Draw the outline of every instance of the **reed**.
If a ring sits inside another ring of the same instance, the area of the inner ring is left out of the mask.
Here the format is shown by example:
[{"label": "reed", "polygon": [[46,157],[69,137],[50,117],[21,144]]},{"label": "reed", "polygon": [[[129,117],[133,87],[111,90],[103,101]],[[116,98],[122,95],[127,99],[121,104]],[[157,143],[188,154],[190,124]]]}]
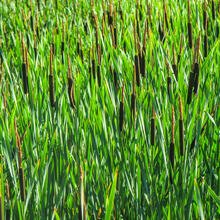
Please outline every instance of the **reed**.
[{"label": "reed", "polygon": [[170,159],[172,168],[174,168],[174,129],[175,123],[174,112],[174,108],[172,104],[172,121],[171,132],[171,136],[170,151]]},{"label": "reed", "polygon": [[212,18],[214,22],[215,20],[215,4],[214,0],[212,0]]},{"label": "reed", "polygon": [[152,106],[152,110],[151,125],[151,146],[154,146],[155,144],[155,110],[153,104]]},{"label": "reed", "polygon": [[23,33],[22,35],[22,42],[23,58],[22,68],[23,78],[23,83],[24,93],[27,94],[28,92],[28,84],[27,69],[27,65],[26,52],[26,48],[24,42]]},{"label": "reed", "polygon": [[50,68],[49,83],[50,99],[51,106],[54,107],[55,107],[54,92],[54,83],[53,68],[53,49],[51,45],[50,54]]},{"label": "reed", "polygon": [[65,37],[65,33],[64,20],[62,24],[63,30],[62,34],[63,33],[62,37],[61,48],[61,52],[62,60],[62,64],[64,64],[64,45],[65,47],[64,43]]},{"label": "reed", "polygon": [[159,14],[159,23],[158,30],[160,38],[160,41],[163,42],[164,42],[164,33],[161,26],[161,19]]},{"label": "reed", "polygon": [[204,43],[204,56],[206,59],[208,52],[208,43],[207,30],[207,20],[206,18],[205,25],[205,30]]},{"label": "reed", "polygon": [[95,45],[93,42],[93,55],[92,64],[93,78],[94,80],[96,77],[96,68],[95,55]]},{"label": "reed", "polygon": [[125,80],[123,81],[122,94],[122,99],[120,103],[119,116],[119,128],[121,132],[123,130],[124,116],[124,92],[125,84]]},{"label": "reed", "polygon": [[133,77],[133,92],[131,96],[131,122],[132,120],[135,125],[135,121],[136,107],[136,101],[135,86],[136,70],[136,68],[134,64]]},{"label": "reed", "polygon": [[16,141],[16,145],[18,150],[18,157],[19,171],[19,175],[20,191],[21,201],[24,201],[26,196],[25,193],[25,188],[24,173],[22,165],[22,152],[20,139],[17,129],[17,124],[15,119],[14,121],[14,125]]},{"label": "reed", "polygon": [[183,41],[183,34],[181,34],[181,38],[179,51],[177,65],[178,65],[180,61],[182,51]]},{"label": "reed", "polygon": [[74,92],[74,82],[72,78],[71,67],[70,58],[68,53],[67,52],[68,64],[68,93],[71,107],[74,109],[76,109],[75,101]]},{"label": "reed", "polygon": [[179,125],[179,135],[180,151],[180,155],[183,156],[184,154],[184,134],[183,119],[183,108],[182,104],[181,97],[179,94],[179,110],[180,114]]},{"label": "reed", "polygon": [[134,21],[134,39],[135,43],[134,41],[135,45],[135,65],[134,65],[136,69],[135,71],[136,73],[136,81],[138,88],[140,85],[140,65],[138,53],[137,40],[136,25],[135,19]]},{"label": "reed", "polygon": [[90,46],[89,51],[89,73],[90,81],[90,85],[91,87],[91,83],[92,79],[91,81],[92,77],[92,49]]},{"label": "reed", "polygon": [[114,44],[116,49],[118,45],[117,32],[117,17],[116,8],[114,8]]},{"label": "reed", "polygon": [[200,48],[201,36],[201,32],[200,30],[197,46],[197,51],[196,62],[194,66],[194,91],[193,89],[195,95],[196,93],[197,95],[199,84],[199,54]]},{"label": "reed", "polygon": [[3,205],[4,201],[2,197],[2,188],[1,190],[2,182],[1,176],[2,177],[1,171],[2,173],[1,166],[1,162],[0,165],[0,220],[4,220],[4,212]]},{"label": "reed", "polygon": [[190,1],[191,0],[188,0],[188,35],[189,47],[192,48],[193,46],[193,42],[192,31],[191,16]]},{"label": "reed", "polygon": [[173,42],[173,49],[172,47],[173,55],[173,65],[172,66],[175,77],[178,82],[178,71],[176,63],[175,53],[175,49],[174,44]]},{"label": "reed", "polygon": [[[143,42],[143,47],[141,55],[140,63],[141,73],[144,78],[145,76],[145,68],[146,64],[145,63],[146,50],[146,46],[147,30],[147,19],[145,22],[145,28]],[[139,48],[140,50],[140,45]]]},{"label": "reed", "polygon": [[99,44],[98,51],[98,59],[97,72],[98,84],[100,88],[101,85],[101,49]]},{"label": "reed", "polygon": [[123,22],[123,12],[121,6],[121,1],[120,0],[118,1],[119,3],[119,10],[120,18]]}]

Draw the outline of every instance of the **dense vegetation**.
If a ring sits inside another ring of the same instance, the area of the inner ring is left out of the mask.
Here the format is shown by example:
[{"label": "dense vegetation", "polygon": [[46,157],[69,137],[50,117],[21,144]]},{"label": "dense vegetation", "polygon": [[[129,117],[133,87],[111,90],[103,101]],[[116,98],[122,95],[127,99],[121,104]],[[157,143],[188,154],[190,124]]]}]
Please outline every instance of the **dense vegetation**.
[{"label": "dense vegetation", "polygon": [[143,0],[125,1],[49,0],[28,1],[2,0],[0,4],[0,151],[1,158],[0,169],[0,219],[78,219],[220,219],[220,111],[219,107],[220,99],[220,47],[219,43],[220,5],[219,1],[179,0],[150,1]]}]

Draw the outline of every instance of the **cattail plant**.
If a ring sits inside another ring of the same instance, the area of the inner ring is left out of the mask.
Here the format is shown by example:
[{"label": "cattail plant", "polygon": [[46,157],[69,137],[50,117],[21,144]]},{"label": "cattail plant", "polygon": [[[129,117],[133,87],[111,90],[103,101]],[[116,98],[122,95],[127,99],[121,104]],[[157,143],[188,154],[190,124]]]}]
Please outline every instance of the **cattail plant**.
[{"label": "cattail plant", "polygon": [[151,125],[151,146],[154,146],[155,144],[155,112],[153,104],[152,106],[152,110]]},{"label": "cattail plant", "polygon": [[53,107],[55,106],[54,95],[54,83],[53,68],[53,56],[52,47],[51,45],[50,56],[50,68],[49,83],[50,98],[51,106]]},{"label": "cattail plant", "polygon": [[30,16],[30,20],[32,32],[34,31],[34,27],[33,14],[32,1],[30,1],[30,9],[31,7]]},{"label": "cattail plant", "polygon": [[201,36],[201,32],[200,30],[197,46],[197,51],[196,62],[194,66],[194,91],[193,89],[195,95],[196,93],[197,95],[199,83],[199,52],[200,48]]},{"label": "cattail plant", "polygon": [[36,35],[34,33],[34,47],[35,59],[37,58],[37,46]]},{"label": "cattail plant", "polygon": [[208,51],[207,53],[208,49],[207,46],[208,48],[208,43],[207,30],[207,19],[206,17],[205,26],[205,30],[204,43],[204,57],[207,57]]},{"label": "cattail plant", "polygon": [[[192,93],[194,84],[195,76],[194,71],[191,71],[190,73],[188,87],[187,103],[189,105],[191,103],[192,97]],[[197,46],[197,42],[194,49],[193,59],[193,63],[192,68],[194,69],[196,57]]]},{"label": "cattail plant", "polygon": [[173,49],[172,47],[173,51],[173,65],[172,66],[175,77],[178,82],[178,71],[176,63],[175,55],[175,51],[174,44],[173,45]]},{"label": "cattail plant", "polygon": [[188,0],[188,33],[189,47],[192,48],[193,44],[192,30],[191,17],[190,1],[191,0]]},{"label": "cattail plant", "polygon": [[24,42],[23,33],[22,35],[22,42],[23,58],[22,68],[23,78],[23,83],[24,93],[27,94],[28,92],[28,82],[27,69],[27,65],[26,52],[26,48]]},{"label": "cattail plant", "polygon": [[83,54],[83,49],[82,44],[82,40],[81,35],[79,40],[80,44],[79,52],[82,62],[84,57]]},{"label": "cattail plant", "polygon": [[120,0],[119,1],[119,12],[121,20],[123,21],[123,12],[121,7],[121,3]]},{"label": "cattail plant", "polygon": [[3,205],[4,201],[2,197],[2,189],[1,191],[2,182],[1,175],[2,177],[1,171],[2,173],[1,168],[1,161],[0,164],[0,220],[4,220]]},{"label": "cattail plant", "polygon": [[179,96],[179,110],[180,114],[179,125],[179,134],[180,150],[180,155],[183,156],[184,154],[184,134],[183,119],[183,108],[180,94]]},{"label": "cattail plant", "polygon": [[[163,42],[164,42],[164,34],[163,30],[161,26],[161,18],[159,13],[159,22],[158,33],[159,31],[160,41]],[[164,25],[163,24],[163,26],[164,26]]]},{"label": "cattail plant", "polygon": [[101,85],[101,72],[100,74],[101,68],[101,48],[99,44],[99,48],[98,46],[99,50],[98,48],[98,59],[97,72],[98,84],[100,88]]},{"label": "cattail plant", "polygon": [[93,54],[92,65],[93,79],[97,78],[96,77],[96,73],[95,75],[96,71],[96,67],[95,56],[95,44],[93,44]]},{"label": "cattail plant", "polygon": [[137,4],[136,9],[136,31],[138,39],[140,39],[140,28],[139,25],[140,27],[139,22],[139,15],[138,17],[139,13],[139,7]]},{"label": "cattail plant", "polygon": [[136,25],[135,19],[134,21],[134,39],[135,43],[134,41],[135,45],[135,65],[134,65],[136,69],[135,71],[136,73],[136,81],[138,88],[140,85],[140,66],[138,53],[137,40]]},{"label": "cattail plant", "polygon": [[90,85],[91,87],[91,83],[92,79],[91,81],[92,77],[92,50],[90,46],[89,53],[89,69],[90,81]]},{"label": "cattail plant", "polygon": [[117,43],[117,18],[116,7],[114,10],[114,44],[116,49],[117,47],[118,44]]},{"label": "cattail plant", "polygon": [[122,94],[122,101],[120,102],[119,117],[119,126],[121,132],[123,128],[124,116],[124,92],[125,84],[125,80],[123,81]]},{"label": "cattail plant", "polygon": [[6,188],[7,192],[6,195],[7,203],[6,216],[6,220],[10,220],[10,196],[9,187],[8,180],[6,180]]},{"label": "cattail plant", "polygon": [[21,200],[24,201],[26,196],[25,193],[25,188],[24,173],[22,165],[22,152],[20,139],[17,129],[17,124],[15,119],[14,121],[14,125],[16,141],[16,145],[18,150],[18,156],[19,172],[19,178],[20,188],[20,192]]},{"label": "cattail plant", "polygon": [[75,104],[74,89],[74,82],[72,78],[71,67],[69,54],[67,54],[68,62],[68,93],[71,107],[74,109],[76,108]]},{"label": "cattail plant", "polygon": [[[147,30],[147,21],[145,21],[145,28],[143,42],[143,47],[141,55],[140,64],[141,73],[144,78],[145,76],[145,62],[146,50],[146,46]],[[140,47],[139,48],[140,50]]]},{"label": "cattail plant", "polygon": [[136,108],[136,99],[135,88],[135,84],[136,68],[134,64],[133,77],[133,92],[131,96],[131,121],[133,121],[135,125],[135,120]]},{"label": "cattail plant", "polygon": [[168,32],[169,32],[168,18],[167,12],[167,8],[165,0],[163,0],[163,4],[164,14],[164,18]]},{"label": "cattail plant", "polygon": [[178,57],[177,66],[179,64],[181,56],[183,43],[183,33],[181,36],[180,47]]},{"label": "cattail plant", "polygon": [[212,0],[212,14],[213,22],[215,19],[215,4],[214,0]]},{"label": "cattail plant", "polygon": [[[168,62],[169,61],[165,58],[166,65],[168,74],[167,81],[167,91],[169,99],[171,100],[171,81],[170,70]],[[169,51],[167,51],[167,57],[169,57]]]},{"label": "cattail plant", "polygon": [[64,46],[65,37],[65,33],[64,20],[62,24],[63,28],[63,32],[62,39],[61,48],[62,62],[64,65],[64,48],[65,44]]},{"label": "cattail plant", "polygon": [[106,15],[105,4],[105,0],[102,0],[102,4],[103,14],[103,20],[106,25]]},{"label": "cattail plant", "polygon": [[39,39],[40,35],[39,37],[39,32],[38,19],[38,13],[36,13],[35,27],[35,32],[38,39]]},{"label": "cattail plant", "polygon": [[174,168],[174,131],[175,121],[174,112],[174,108],[172,104],[172,121],[171,132],[171,136],[170,151],[170,159],[172,168]]},{"label": "cattail plant", "polygon": [[79,202],[80,200],[79,205],[79,220],[86,220],[87,218],[86,200],[85,199],[84,186],[83,182],[84,176],[83,171],[81,165],[80,168],[80,194],[79,192],[80,197]]},{"label": "cattail plant", "polygon": [[112,26],[113,24],[113,8],[112,3],[110,0],[108,11],[108,22],[109,26]]}]

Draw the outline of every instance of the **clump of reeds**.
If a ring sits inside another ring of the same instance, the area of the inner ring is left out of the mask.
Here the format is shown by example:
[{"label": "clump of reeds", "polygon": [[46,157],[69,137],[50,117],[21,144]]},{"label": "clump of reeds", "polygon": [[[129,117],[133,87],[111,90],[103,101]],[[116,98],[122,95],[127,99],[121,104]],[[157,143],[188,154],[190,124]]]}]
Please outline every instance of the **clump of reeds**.
[{"label": "clump of reeds", "polygon": [[80,190],[79,197],[80,195],[79,202],[79,220],[86,220],[87,218],[86,200],[85,199],[84,186],[83,182],[84,176],[83,171],[81,165],[80,168]]},{"label": "clump of reeds", "polygon": [[75,104],[74,89],[74,82],[72,78],[71,67],[69,54],[67,54],[68,62],[68,93],[71,107],[74,109],[76,108]]},{"label": "clump of reeds", "polygon": [[23,81],[24,93],[27,94],[28,92],[28,83],[27,68],[27,55],[26,57],[27,53],[26,48],[24,42],[23,33],[22,36],[22,42],[23,58],[22,69],[23,77]]},{"label": "clump of reeds", "polygon": [[119,126],[121,132],[123,128],[124,116],[124,92],[125,84],[125,80],[123,81],[122,94],[122,99],[120,103],[119,116]]},{"label": "clump of reeds", "polygon": [[53,49],[51,45],[50,54],[50,68],[49,83],[50,98],[51,106],[53,107],[55,106],[54,93],[54,83],[53,68]]},{"label": "clump of reeds", "polygon": [[134,65],[136,69],[135,68],[136,76],[136,81],[138,88],[140,85],[140,66],[138,53],[137,40],[136,26],[136,22],[134,19],[134,39],[135,43],[134,41],[135,45],[135,65]]},{"label": "clump of reeds", "polygon": [[133,92],[131,96],[131,121],[133,121],[135,125],[135,121],[136,105],[136,101],[135,86],[135,82],[136,72],[136,68],[134,64],[133,77]]},{"label": "clump of reeds", "polygon": [[22,165],[22,152],[20,139],[17,129],[17,124],[15,119],[14,121],[14,125],[16,141],[16,145],[18,150],[18,156],[19,172],[19,178],[20,188],[20,192],[21,200],[24,201],[26,196],[25,193],[25,188],[24,173]]},{"label": "clump of reeds", "polygon": [[170,159],[172,168],[174,168],[174,129],[175,123],[174,108],[172,104],[172,121],[171,132],[171,136],[170,151]]},{"label": "clump of reeds", "polygon": [[[171,81],[170,70],[167,58],[165,58],[166,65],[168,74],[167,81],[167,91],[169,99],[171,100]],[[167,57],[169,57],[169,51],[167,51]]]},{"label": "clump of reeds", "polygon": [[179,96],[179,110],[180,114],[179,125],[179,134],[180,150],[180,155],[183,156],[184,154],[184,134],[183,119],[183,108],[180,94]]},{"label": "clump of reeds", "polygon": [[151,146],[154,146],[155,144],[155,110],[153,104],[152,106],[152,110],[151,125]]},{"label": "clump of reeds", "polygon": [[188,33],[189,47],[192,48],[193,44],[192,30],[191,17],[190,1],[191,0],[188,0]]}]

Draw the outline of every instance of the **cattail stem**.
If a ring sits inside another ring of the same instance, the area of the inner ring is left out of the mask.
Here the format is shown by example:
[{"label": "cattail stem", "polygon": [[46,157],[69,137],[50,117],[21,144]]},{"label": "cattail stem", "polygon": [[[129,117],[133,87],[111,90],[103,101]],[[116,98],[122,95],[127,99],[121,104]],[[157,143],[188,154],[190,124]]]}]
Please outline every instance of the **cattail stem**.
[{"label": "cattail stem", "polygon": [[11,204],[9,204],[10,196],[9,187],[8,180],[6,180],[6,184],[7,194],[6,193],[7,197],[7,203],[6,216],[6,220],[10,220],[10,209],[9,205]]},{"label": "cattail stem", "polygon": [[214,0],[212,0],[212,17],[214,21],[215,19],[215,4]]}]

